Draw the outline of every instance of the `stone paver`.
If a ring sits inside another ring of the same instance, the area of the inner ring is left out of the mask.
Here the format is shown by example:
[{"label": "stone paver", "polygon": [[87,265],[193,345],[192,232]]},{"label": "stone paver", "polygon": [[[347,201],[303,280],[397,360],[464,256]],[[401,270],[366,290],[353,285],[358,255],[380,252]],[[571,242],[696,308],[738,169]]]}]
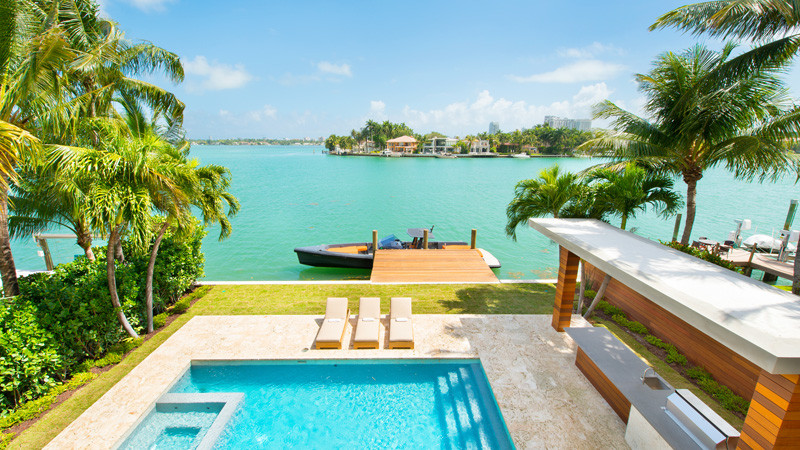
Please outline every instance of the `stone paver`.
[{"label": "stone paver", "polygon": [[[48,449],[94,449],[111,448],[125,436],[155,402],[190,365],[192,360],[350,359],[397,358],[480,358],[515,445],[522,449],[629,448],[624,440],[624,424],[574,365],[575,343],[565,334],[556,332],[550,327],[550,315],[414,315],[416,350],[386,350],[386,336],[380,350],[352,350],[352,327],[348,327],[345,339],[348,348],[341,350],[311,350],[321,317],[315,316],[196,316],[188,322],[48,444]],[[576,316],[572,326],[589,326],[586,322]]]}]

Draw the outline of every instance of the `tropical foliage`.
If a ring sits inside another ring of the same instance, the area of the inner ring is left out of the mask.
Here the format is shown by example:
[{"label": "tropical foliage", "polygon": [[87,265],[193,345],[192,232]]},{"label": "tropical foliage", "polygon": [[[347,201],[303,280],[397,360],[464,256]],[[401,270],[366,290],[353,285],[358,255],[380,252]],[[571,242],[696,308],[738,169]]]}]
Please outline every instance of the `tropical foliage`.
[{"label": "tropical foliage", "polygon": [[[156,72],[174,82],[183,80],[183,68],[177,55],[148,42],[130,43],[114,23],[99,17],[97,5],[91,0],[7,0],[0,5],[0,268],[7,297],[0,306],[0,409],[5,410],[47,391],[53,384],[65,380],[74,366],[87,358],[100,357],[125,336],[153,330],[154,315],[173,303],[202,274],[203,256],[199,247],[207,225],[220,224],[220,240],[231,234],[230,218],[240,206],[230,191],[230,172],[222,166],[202,166],[191,158],[181,127],[184,105],[170,92],[139,78]],[[62,227],[74,232],[86,257],[57,267],[53,274],[37,274],[17,281],[8,239]],[[108,248],[92,248],[94,235],[108,239]],[[198,212],[202,222],[193,217],[193,210]]]},{"label": "tropical foliage", "polygon": [[757,70],[732,80],[721,76],[736,47],[728,43],[720,53],[698,45],[680,54],[667,52],[657,58],[651,71],[646,74],[638,74],[636,78],[647,100],[644,108],[648,118],[640,117],[608,101],[595,105],[595,118],[612,119],[612,130],[600,132],[597,136],[580,147],[595,154],[611,157],[616,162],[633,161],[658,173],[681,176],[687,186],[686,201],[686,220],[681,243],[688,244],[696,212],[697,184],[707,169],[720,166],[732,172],[737,178],[762,180],[776,177],[790,168],[793,162],[785,144],[795,139],[800,129],[800,111],[790,103],[780,79],[778,68]]},{"label": "tropical foliage", "polygon": [[673,181],[669,178],[630,164],[619,170],[607,168],[598,168],[583,174],[564,172],[556,165],[541,171],[537,179],[522,180],[516,185],[514,197],[507,207],[507,217],[506,234],[516,240],[516,229],[527,222],[528,218],[550,216],[557,218],[593,218],[607,221],[610,217],[619,216],[621,220],[620,227],[625,230],[628,218],[635,217],[637,212],[644,211],[650,206],[661,215],[669,215],[682,205],[679,195],[672,190]]},{"label": "tropical foliage", "polygon": [[[106,277],[106,266],[102,259],[107,249],[100,247],[94,250],[102,258],[99,262],[80,257],[73,262],[58,265],[52,275],[41,273],[19,279],[22,296],[0,300],[0,410],[0,414],[24,401],[37,397],[56,384],[69,378],[83,361],[102,357],[125,336],[116,320],[115,309],[108,300],[109,292]],[[196,227],[191,237],[168,233],[162,244],[162,252],[167,256],[157,261],[155,270],[158,275],[154,293],[156,311],[163,311],[191,286],[194,281],[203,275],[204,258],[200,250],[200,242],[205,234],[201,227]],[[132,251],[127,263],[120,266],[117,276],[121,306],[135,331],[142,332],[146,328],[145,275],[149,257],[145,254],[135,255]],[[130,250],[129,242],[122,245]]]}]

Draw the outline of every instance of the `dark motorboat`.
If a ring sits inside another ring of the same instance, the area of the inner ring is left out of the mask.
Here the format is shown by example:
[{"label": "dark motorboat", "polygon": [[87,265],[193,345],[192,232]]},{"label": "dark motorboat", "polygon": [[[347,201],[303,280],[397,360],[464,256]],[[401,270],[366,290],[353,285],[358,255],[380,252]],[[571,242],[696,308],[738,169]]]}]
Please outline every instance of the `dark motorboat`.
[{"label": "dark motorboat", "polygon": [[[371,242],[363,242],[361,243],[327,244],[295,248],[300,263],[311,266],[372,269],[373,265],[373,246]],[[401,249],[423,249],[423,238],[424,228],[412,228],[407,230],[408,234],[412,237],[412,241],[402,241],[394,235],[387,236],[378,242],[378,249],[382,250]],[[427,249],[445,250],[470,249],[469,243],[458,241],[450,242],[429,240]],[[478,249],[490,268],[499,268],[501,263],[486,250]],[[434,239],[433,235],[429,233],[428,239]]]}]

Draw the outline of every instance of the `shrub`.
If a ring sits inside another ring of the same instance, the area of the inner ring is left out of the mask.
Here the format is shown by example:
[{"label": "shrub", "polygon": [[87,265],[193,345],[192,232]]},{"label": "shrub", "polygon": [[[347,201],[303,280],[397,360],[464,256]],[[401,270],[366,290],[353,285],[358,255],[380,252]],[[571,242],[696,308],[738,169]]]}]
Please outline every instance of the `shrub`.
[{"label": "shrub", "polygon": [[166,323],[168,317],[168,313],[162,313],[153,317],[154,329],[158,329],[164,326]]},{"label": "shrub", "polygon": [[191,296],[186,296],[177,302],[170,308],[169,312],[172,314],[183,314],[190,307],[191,303]]},{"label": "shrub", "polygon": [[619,308],[616,307],[605,301],[601,300],[602,301],[598,302],[597,309],[601,310],[606,314],[610,316],[619,315],[625,316],[624,312]]},{"label": "shrub", "polygon": [[[25,401],[40,397],[78,368],[84,370],[96,366],[100,367],[118,362],[126,352],[139,345],[141,341],[119,341],[124,336],[111,303],[107,284],[104,248],[95,248],[96,262],[81,256],[72,262],[57,266],[52,274],[41,273],[19,278],[21,295],[11,300],[0,300],[0,415]],[[163,310],[191,286],[197,277],[202,276],[204,261],[200,246],[205,230],[200,226],[186,235],[178,235],[168,232],[163,239],[155,267],[154,288],[154,304],[156,311]],[[117,288],[124,313],[136,331],[141,332],[145,323],[144,292],[148,254],[136,254],[123,242],[127,260],[116,265]]]},{"label": "shrub", "polygon": [[662,244],[688,254],[722,267],[739,273],[742,270],[728,261],[723,259],[719,256],[703,250],[687,245],[680,244],[679,242],[672,242],[660,241]]},{"label": "shrub", "polygon": [[586,289],[584,292],[584,297],[587,299],[594,299],[596,295],[596,291],[595,291],[591,289]]},{"label": "shrub", "polygon": [[648,335],[649,331],[644,325],[636,321],[629,321],[628,326],[629,329],[633,332],[638,333],[636,334]]},{"label": "shrub", "polygon": [[705,378],[712,378],[712,375],[708,371],[701,367],[697,366],[690,368],[686,370],[686,375],[695,380],[699,380]]},{"label": "shrub", "polygon": [[77,374],[71,379],[65,383],[52,388],[46,394],[35,400],[30,401],[23,404],[12,413],[0,418],[0,429],[4,429],[12,426],[18,423],[33,419],[48,409],[60,394],[68,390],[75,389],[87,383],[96,377],[96,375],[88,372],[83,372]]},{"label": "shrub", "polygon": [[659,348],[663,348],[666,344],[659,338],[655,336],[649,334],[644,337],[644,338],[647,342],[654,346]]},{"label": "shrub", "polygon": [[673,345],[673,347],[667,351],[667,355],[666,359],[665,359],[667,363],[675,363],[680,365],[685,366],[688,362],[687,358],[676,350]]},{"label": "shrub", "polygon": [[38,323],[35,311],[30,305],[16,298],[1,298],[0,306],[0,415],[26,401],[41,395],[64,378],[64,361],[57,349],[56,338]]}]

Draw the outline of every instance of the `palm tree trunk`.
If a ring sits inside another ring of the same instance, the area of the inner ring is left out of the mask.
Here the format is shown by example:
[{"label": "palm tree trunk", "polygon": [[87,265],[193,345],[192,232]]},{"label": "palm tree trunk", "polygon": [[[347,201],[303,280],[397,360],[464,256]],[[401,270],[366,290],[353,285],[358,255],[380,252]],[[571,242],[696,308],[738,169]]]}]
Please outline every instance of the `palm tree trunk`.
[{"label": "palm tree trunk", "polygon": [[19,295],[19,289],[14,261],[10,245],[10,238],[8,226],[8,192],[4,189],[0,189],[0,220],[0,273],[2,280],[4,295],[9,297]]},{"label": "palm tree trunk", "polygon": [[124,263],[125,259],[121,241],[119,238],[114,246],[114,255],[116,259],[122,263]]},{"label": "palm tree trunk", "polygon": [[585,298],[585,288],[587,283],[586,272],[586,265],[585,261],[581,261],[580,264],[581,266],[580,279],[579,296],[577,304],[576,311],[579,314],[581,314],[582,309]]},{"label": "palm tree trunk", "polygon": [[84,251],[86,257],[91,261],[95,261],[96,259],[92,249],[92,240],[91,233],[83,229],[83,227],[79,226],[76,231],[77,231],[77,243]]},{"label": "palm tree trunk", "polygon": [[686,217],[683,234],[680,243],[688,246],[690,239],[696,212],[696,186],[699,179],[689,175],[690,174],[684,174],[684,180],[687,185],[686,210]]},{"label": "palm tree trunk", "polygon": [[793,274],[792,287],[791,292],[796,295],[800,295],[800,238],[797,243],[797,249],[795,253],[794,268]]},{"label": "palm tree trunk", "polygon": [[583,317],[588,319],[591,315],[597,305],[600,301],[604,295],[606,289],[611,279],[610,275],[606,274],[592,302]]},{"label": "palm tree trunk", "polygon": [[119,322],[127,333],[132,337],[137,338],[138,334],[133,329],[126,317],[123,311],[119,300],[116,283],[115,274],[114,244],[119,240],[119,227],[113,227],[109,236],[106,258],[107,268],[107,279],[113,307],[114,306]]},{"label": "palm tree trunk", "polygon": [[626,228],[627,219],[627,215],[622,215],[622,218],[620,228],[623,230],[627,229]]},{"label": "palm tree trunk", "polygon": [[154,268],[158,251],[160,244],[169,225],[169,221],[164,221],[152,247],[146,276],[146,300],[147,322],[147,332],[149,333],[153,332],[153,284]]}]

